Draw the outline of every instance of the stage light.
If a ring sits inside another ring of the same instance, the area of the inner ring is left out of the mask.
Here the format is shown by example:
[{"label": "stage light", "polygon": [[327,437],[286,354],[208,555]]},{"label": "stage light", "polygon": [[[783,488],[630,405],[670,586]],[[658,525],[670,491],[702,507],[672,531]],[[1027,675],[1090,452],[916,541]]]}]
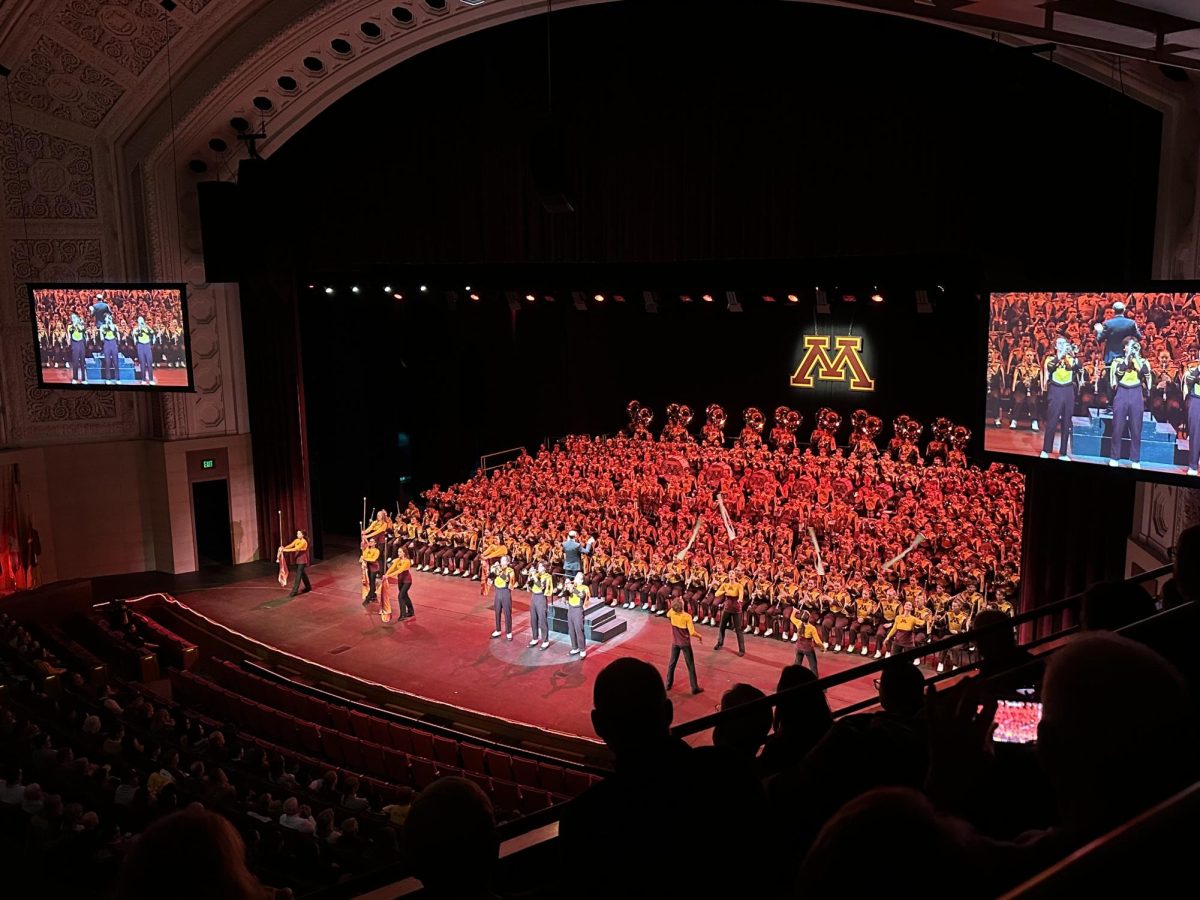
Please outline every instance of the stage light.
[{"label": "stage light", "polygon": [[360,288],[356,285],[351,287],[352,293],[356,294],[360,293]]},{"label": "stage light", "polygon": [[307,288],[311,290],[315,289],[315,285],[313,284],[309,284]]},{"label": "stage light", "polygon": [[535,296],[531,293],[525,295],[525,300],[531,303],[535,301]]},{"label": "stage light", "polygon": [[693,298],[689,295],[680,295],[680,299],[682,303],[691,303]]},{"label": "stage light", "polygon": [[603,294],[598,293],[594,297],[595,302],[600,303],[604,302],[605,298]]},{"label": "stage light", "polygon": [[464,288],[464,290],[469,292],[471,291],[471,287],[470,285],[466,285]]},{"label": "stage light", "polygon": [[762,300],[767,303],[772,303],[776,302],[774,296],[768,295],[762,295]]},{"label": "stage light", "polygon": [[469,293],[469,299],[477,303],[480,299],[480,295],[476,293],[472,292],[473,293]]},{"label": "stage light", "polygon": [[729,313],[740,313],[744,311],[734,291],[726,291],[727,309]]},{"label": "stage light", "polygon": [[548,294],[543,297],[544,302],[553,303],[555,302],[555,296]]},{"label": "stage light", "polygon": [[857,298],[855,294],[851,293],[843,293],[841,296],[842,301],[848,303],[852,303],[856,302]]},{"label": "stage light", "polygon": [[702,298],[704,302],[709,303],[713,302],[713,297],[709,294],[703,294]]},{"label": "stage light", "polygon": [[799,302],[799,297],[795,294],[787,295],[788,302],[795,303]]},{"label": "stage light", "polygon": [[884,302],[884,297],[879,291],[878,287],[875,286],[872,293],[870,298],[873,302],[878,303]]},{"label": "stage light", "polygon": [[617,294],[613,296],[614,302],[621,303],[625,303],[625,296]]},{"label": "stage light", "polygon": [[403,294],[395,291],[392,295],[394,299],[398,301],[403,301]]},{"label": "stage light", "polygon": [[324,290],[327,295],[332,295],[334,292],[334,288],[332,287],[326,287]]},{"label": "stage light", "polygon": [[383,291],[386,293],[392,293],[392,287],[390,286],[384,286]]},{"label": "stage light", "polygon": [[422,284],[419,288],[420,292],[425,293],[428,289],[426,285]]}]

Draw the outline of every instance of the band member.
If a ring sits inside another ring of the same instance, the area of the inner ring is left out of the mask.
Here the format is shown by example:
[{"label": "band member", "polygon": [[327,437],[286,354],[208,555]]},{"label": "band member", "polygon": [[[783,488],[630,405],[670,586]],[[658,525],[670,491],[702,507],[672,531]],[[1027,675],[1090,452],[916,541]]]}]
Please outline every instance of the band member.
[{"label": "band member", "polygon": [[[917,645],[917,631],[925,626],[925,619],[914,611],[914,604],[910,601],[905,601],[902,611],[895,618],[885,640],[884,645],[887,649],[885,656],[890,657],[894,651],[898,653],[914,649]],[[919,665],[920,658],[914,660],[914,665]]]},{"label": "band member", "polygon": [[553,577],[546,571],[545,564],[539,562],[528,586],[531,593],[531,639],[528,646],[533,647],[540,642],[543,650],[549,647],[550,639],[550,632],[548,620],[548,597],[553,593]]},{"label": "band member", "polygon": [[368,539],[360,557],[360,562],[367,580],[367,590],[361,605],[365,607],[376,599],[376,585],[381,569],[380,552],[376,545],[376,541],[373,537]]},{"label": "band member", "polygon": [[[876,633],[876,651],[873,658],[878,659],[883,655],[885,641],[891,631],[894,622],[901,609],[897,591],[888,585],[883,599],[879,601]],[[864,650],[866,645],[864,640]]]},{"label": "band member", "polygon": [[403,548],[397,548],[397,556],[391,563],[385,576],[385,581],[393,578],[397,588],[397,592],[395,606],[399,613],[399,620],[414,617],[415,613],[409,594],[413,579],[411,574],[412,562]]},{"label": "band member", "polygon": [[[947,636],[955,636],[965,633],[969,627],[969,612],[964,609],[961,600],[956,598],[951,601],[949,611],[945,613],[946,632]],[[938,673],[945,671],[945,665],[950,664],[952,669],[957,669],[964,650],[964,646],[960,645],[940,652],[937,668]]]},{"label": "band member", "polygon": [[563,560],[563,573],[567,581],[573,580],[575,575],[582,571],[582,554],[590,554],[595,543],[595,537],[589,538],[586,544],[580,544],[576,530],[570,530],[566,541],[562,542]]},{"label": "band member", "polygon": [[1055,353],[1046,358],[1043,369],[1043,388],[1048,391],[1046,422],[1041,458],[1048,458],[1053,448],[1055,433],[1061,424],[1062,433],[1058,459],[1069,462],[1069,453],[1072,423],[1076,400],[1076,390],[1083,372],[1077,356],[1078,350],[1061,334],[1055,341]]},{"label": "band member", "polygon": [[864,592],[859,598],[856,604],[855,616],[850,625],[848,642],[844,652],[852,653],[861,636],[861,655],[867,657],[869,650],[870,635],[876,631],[878,611],[878,605],[869,593]]},{"label": "band member", "polygon": [[791,618],[797,636],[795,640],[796,646],[795,665],[803,665],[807,662],[814,675],[818,674],[816,649],[823,646],[821,634],[812,623],[812,614],[806,611],[800,612],[793,611]]},{"label": "band member", "polygon": [[102,377],[108,384],[115,384],[119,377],[119,357],[118,348],[119,332],[110,314],[99,328],[99,334],[102,341],[103,368]]},{"label": "band member", "polygon": [[79,315],[73,312],[67,331],[70,347],[71,383],[87,384],[86,360],[86,329]]},{"label": "band member", "polygon": [[584,614],[587,601],[591,598],[591,591],[584,581],[583,572],[577,572],[572,580],[566,587],[566,593],[568,620],[568,630],[572,647],[570,655],[578,654],[580,659],[586,658],[586,640],[584,626]]},{"label": "band member", "polygon": [[721,605],[721,613],[718,639],[713,650],[718,650],[722,648],[727,626],[732,628],[738,643],[738,656],[745,656],[745,641],[743,630],[742,606],[744,594],[744,583],[735,571],[724,577],[715,592]]},{"label": "band member", "polygon": [[276,556],[287,553],[294,554],[292,562],[295,567],[295,579],[288,597],[295,597],[302,582],[304,586],[304,593],[312,590],[306,571],[309,561],[308,544],[304,530],[297,530],[295,539],[286,546],[281,546]]},{"label": "band member", "polygon": [[1183,378],[1184,384],[1184,393],[1187,399],[1187,429],[1189,445],[1189,452],[1187,474],[1194,476],[1198,474],[1198,463],[1200,463],[1200,361],[1195,361],[1185,369]]},{"label": "band member", "polygon": [[144,317],[139,316],[131,334],[136,348],[140,370],[141,381],[152,384],[157,384],[153,374],[153,333],[146,323]]},{"label": "band member", "polygon": [[1018,420],[1024,417],[1031,419],[1031,430],[1035,432],[1039,430],[1037,412],[1042,380],[1042,370],[1037,364],[1035,353],[1031,350],[1025,353],[1020,363],[1014,368],[1011,383],[1013,395],[1013,406],[1011,416],[1010,428],[1015,430],[1018,426]]},{"label": "band member", "polygon": [[692,636],[701,641],[703,636],[696,632],[691,616],[687,614],[682,599],[676,599],[673,603],[668,617],[672,633],[672,643],[665,688],[669,691],[672,687],[675,670],[679,657],[683,656],[688,669],[691,691],[694,696],[704,690],[698,685],[691,641]]},{"label": "band member", "polygon": [[1109,466],[1116,467],[1121,456],[1123,439],[1127,431],[1130,438],[1130,449],[1129,458],[1134,469],[1140,469],[1141,438],[1145,405],[1143,392],[1152,389],[1152,377],[1149,364],[1140,356],[1140,342],[1130,337],[1126,342],[1125,355],[1112,361],[1110,381],[1114,385],[1113,420]]},{"label": "band member", "polygon": [[1133,338],[1140,342],[1144,337],[1142,330],[1133,320],[1126,315],[1126,305],[1118,300],[1112,304],[1113,316],[1107,320],[1094,324],[1097,342],[1104,344],[1105,353],[1104,360],[1106,366],[1126,354],[1126,343]]},{"label": "band member", "polygon": [[512,603],[511,588],[515,580],[516,575],[510,564],[509,556],[502,556],[498,563],[492,565],[489,574],[492,584],[495,589],[493,602],[495,617],[495,630],[490,637],[495,638],[501,636],[501,615],[504,619],[504,633],[507,640],[512,641]]},{"label": "band member", "polygon": [[996,426],[1000,426],[1002,422],[1002,411],[1005,400],[1009,393],[1008,388],[1008,381],[1002,360],[998,351],[994,348],[989,351],[989,357],[987,369],[987,402],[986,417],[993,420]]},{"label": "band member", "polygon": [[361,540],[375,540],[377,544],[382,541],[386,540],[386,536],[390,532],[391,524],[386,510],[380,508],[377,512],[374,520],[364,529],[360,532]]}]

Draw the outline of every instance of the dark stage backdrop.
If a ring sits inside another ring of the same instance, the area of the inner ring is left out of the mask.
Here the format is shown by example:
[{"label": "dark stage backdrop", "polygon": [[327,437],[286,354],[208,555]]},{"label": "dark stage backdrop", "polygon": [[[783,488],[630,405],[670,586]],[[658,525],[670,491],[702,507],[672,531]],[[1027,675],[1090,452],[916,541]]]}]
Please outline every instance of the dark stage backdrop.
[{"label": "dark stage backdrop", "polygon": [[[396,478],[411,474],[415,486],[458,477],[479,453],[569,430],[612,431],[628,398],[648,403],[724,401],[735,418],[750,397],[768,413],[777,401],[813,411],[787,389],[787,356],[807,324],[780,308],[767,316],[692,309],[690,318],[620,314],[519,313],[514,334],[507,305],[494,298],[479,309],[398,309],[384,298],[357,303],[345,289],[359,273],[419,264],[737,260],[933,256],[963,260],[981,276],[962,297],[990,283],[1128,282],[1149,277],[1161,120],[1156,112],[1042,59],[971,36],[893,18],[799,4],[748,2],[754,13],[729,21],[704,2],[688,2],[688,32],[678,29],[678,4],[622,4],[553,14],[554,118],[546,120],[545,21],[518,22],[455,41],[380,75],[326,112],[265,162],[257,234],[290,252],[302,312],[307,408],[319,524],[347,531],[363,493],[382,503],[396,495]],[[886,329],[888,342],[905,343],[913,361],[888,405],[924,417],[953,413],[973,389],[976,331],[912,320]],[[554,147],[574,214],[553,216],[544,210],[530,165],[536,149]],[[319,272],[338,272],[337,306],[303,287]],[[242,305],[247,317],[262,315],[251,294]],[[866,270],[853,273],[860,284],[878,276]],[[873,316],[858,303],[861,328]],[[256,450],[273,436],[255,433]]]}]

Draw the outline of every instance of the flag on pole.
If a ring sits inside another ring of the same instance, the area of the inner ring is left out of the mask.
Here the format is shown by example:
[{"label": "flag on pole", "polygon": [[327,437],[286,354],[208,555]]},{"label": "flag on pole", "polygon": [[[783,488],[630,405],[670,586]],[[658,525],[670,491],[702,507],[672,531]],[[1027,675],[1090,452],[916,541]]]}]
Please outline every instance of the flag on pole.
[{"label": "flag on pole", "polygon": [[279,566],[277,579],[280,586],[283,587],[287,585],[289,574],[289,568],[286,559],[286,555],[282,551],[278,555]]}]

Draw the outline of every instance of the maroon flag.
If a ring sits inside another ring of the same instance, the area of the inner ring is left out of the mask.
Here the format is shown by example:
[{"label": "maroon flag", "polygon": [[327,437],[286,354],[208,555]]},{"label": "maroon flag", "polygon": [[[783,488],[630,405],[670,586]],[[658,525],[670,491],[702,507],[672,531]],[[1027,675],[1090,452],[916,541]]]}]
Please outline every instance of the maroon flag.
[{"label": "maroon flag", "polygon": [[286,560],[286,555],[281,552],[278,555],[279,566],[278,575],[278,582],[281,587],[287,586],[289,574],[289,569]]}]

